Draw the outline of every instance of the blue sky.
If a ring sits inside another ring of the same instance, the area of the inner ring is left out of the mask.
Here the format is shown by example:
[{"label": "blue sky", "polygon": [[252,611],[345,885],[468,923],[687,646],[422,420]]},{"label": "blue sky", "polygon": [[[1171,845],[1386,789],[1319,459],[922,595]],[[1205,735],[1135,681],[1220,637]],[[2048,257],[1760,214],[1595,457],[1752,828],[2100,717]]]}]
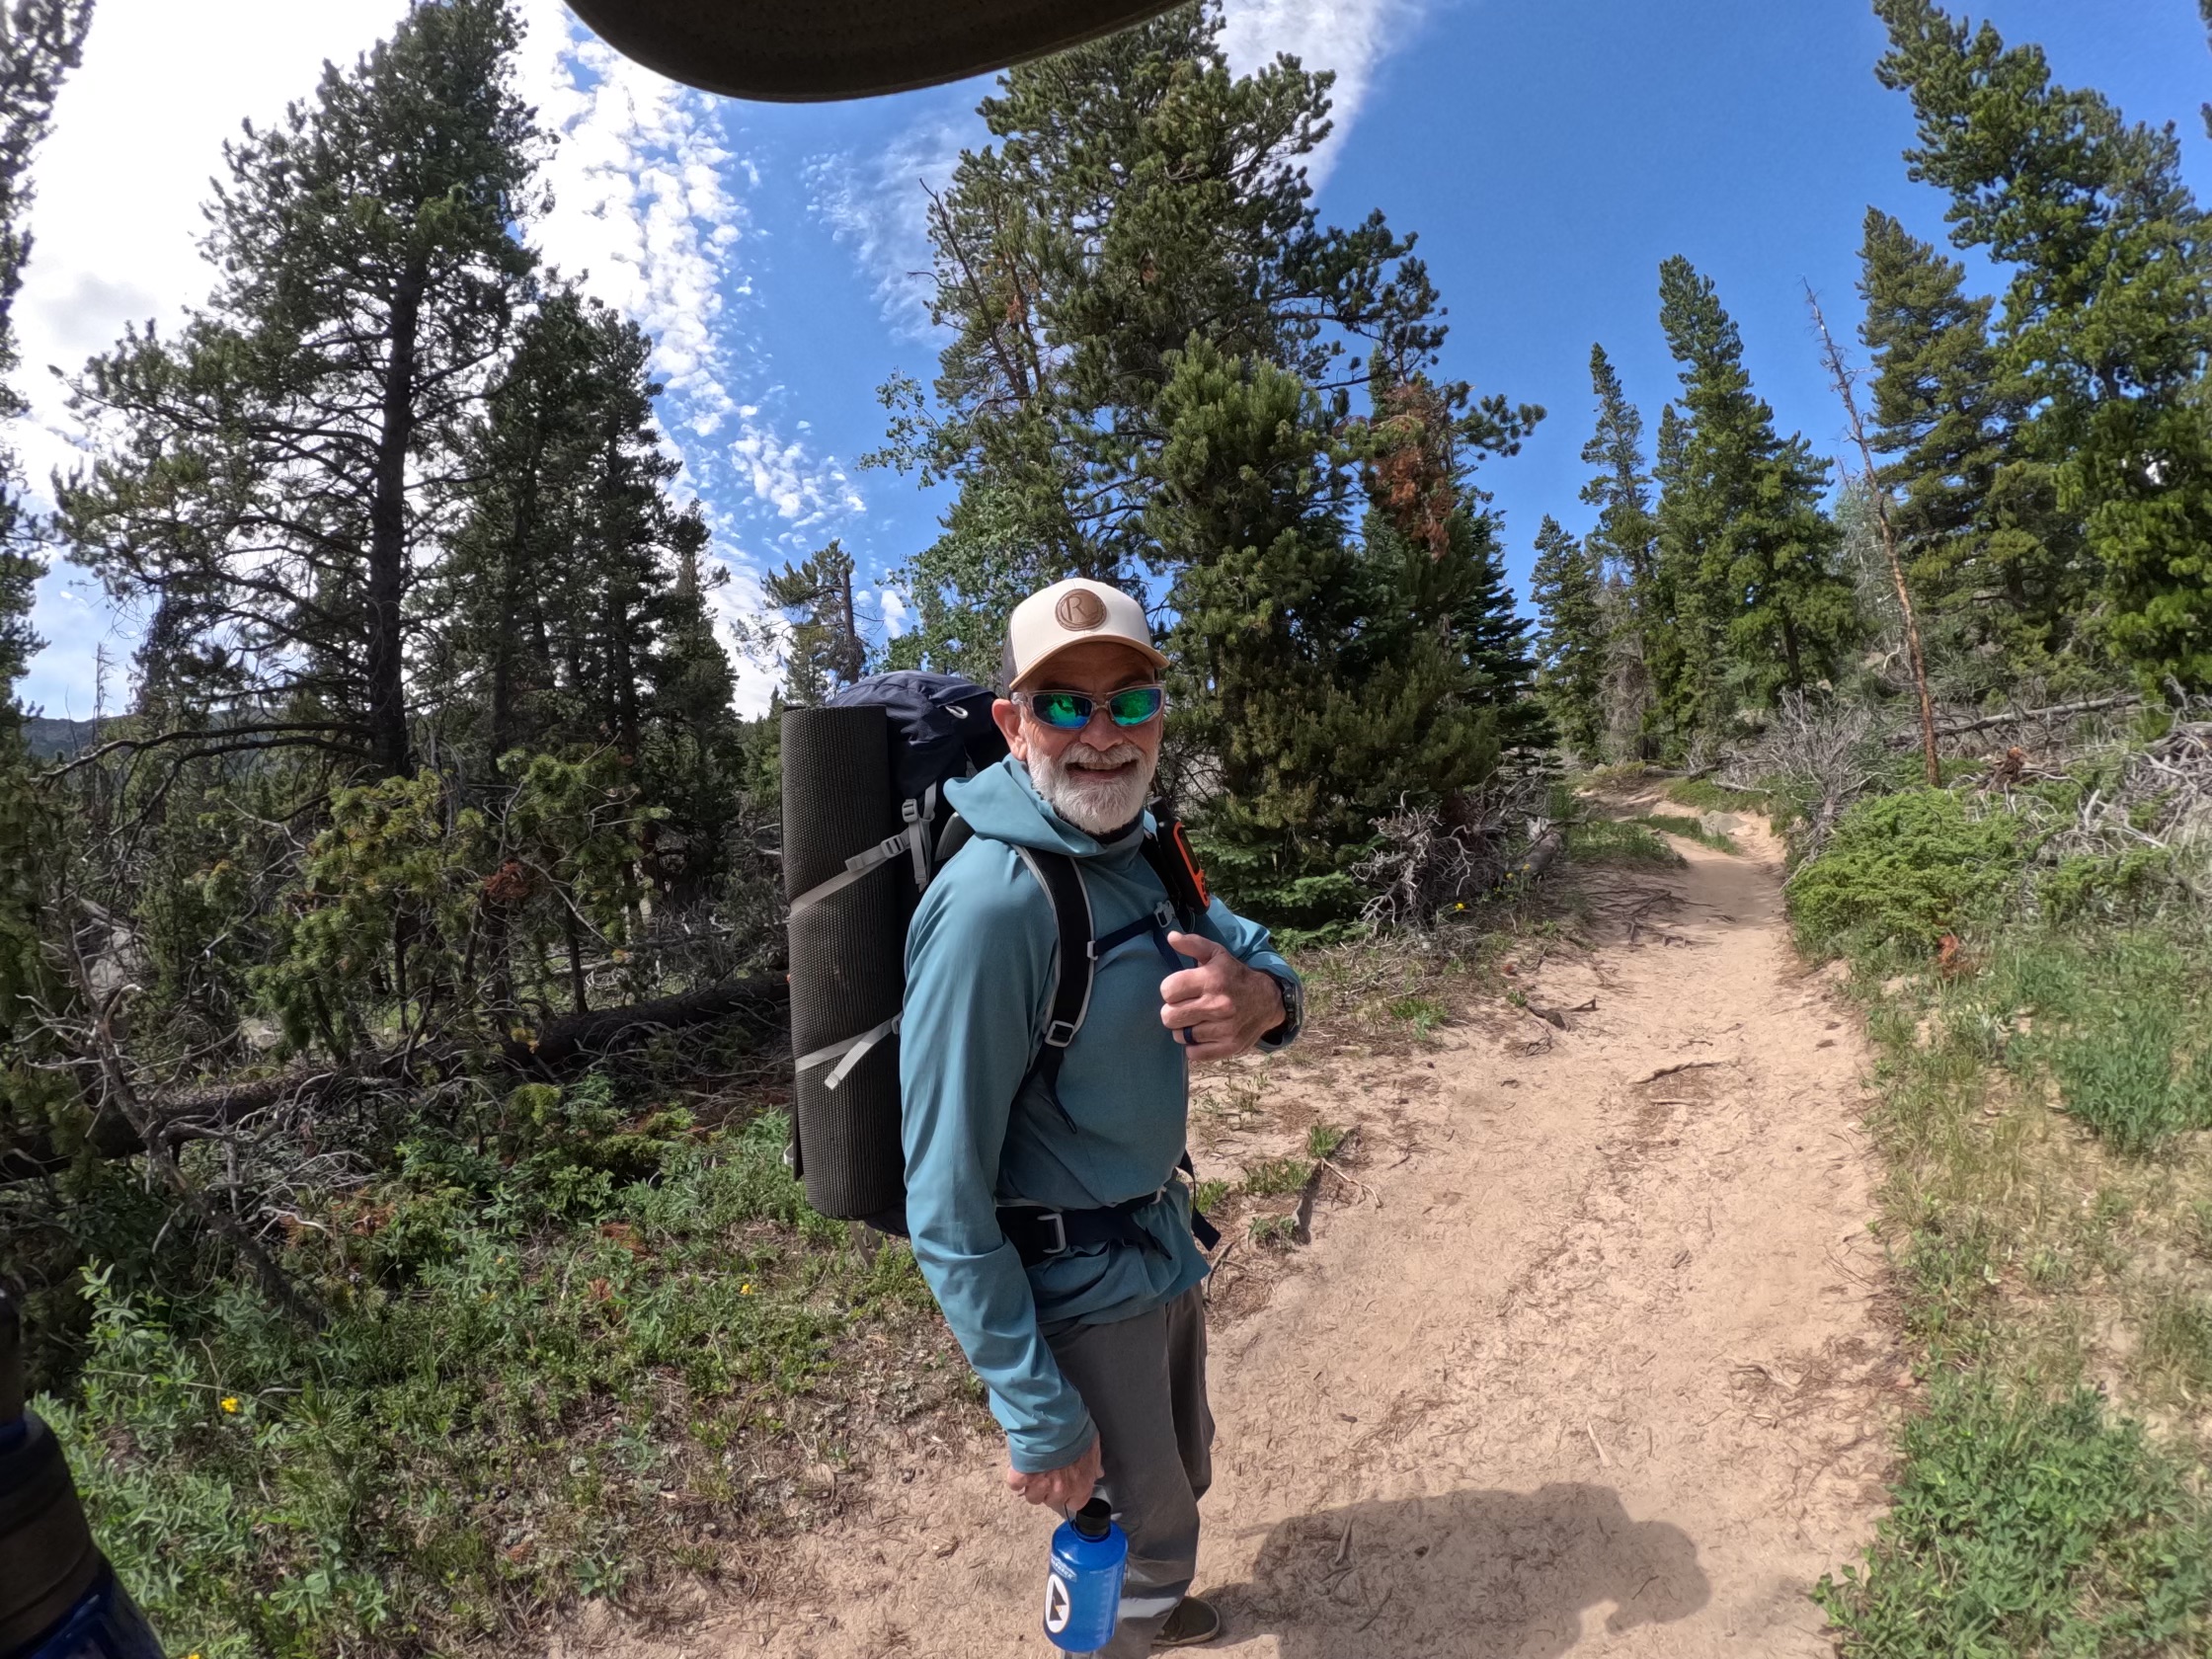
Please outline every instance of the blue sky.
[{"label": "blue sky", "polygon": [[[1864,206],[1883,204],[1925,237],[1942,235],[1942,199],[1906,180],[1899,152],[1912,139],[1908,105],[1872,78],[1882,33],[1862,0],[1229,0],[1229,48],[1242,64],[1283,48],[1341,71],[1339,131],[1316,170],[1323,216],[1348,223],[1376,206],[1413,232],[1452,312],[1445,372],[1551,411],[1528,448],[1480,475],[1502,511],[1517,583],[1543,513],[1580,529],[1589,345],[1605,342],[1651,426],[1676,382],[1656,326],[1656,267],[1681,252],[1712,277],[1743,331],[1752,375],[1782,426],[1833,451],[1842,425],[1809,337],[1801,281],[1811,279],[1840,329],[1856,325],[1856,253]],[[981,142],[977,83],[850,106],[742,106],[673,87],[604,52],[551,0],[522,0],[532,28],[522,80],[564,139],[552,168],[559,206],[537,234],[547,254],[660,338],[665,426],[715,524],[733,616],[757,607],[756,575],[838,535],[875,577],[929,540],[940,506],[900,477],[854,465],[883,435],[874,390],[895,368],[928,379],[935,356],[910,271],[922,264],[919,179],[942,180],[962,144]],[[38,250],[18,314],[35,413],[18,436],[38,478],[71,458],[71,423],[42,364],[76,365],[132,317],[170,318],[208,286],[191,240],[223,133],[308,90],[323,56],[351,57],[400,15],[400,0],[102,0],[84,73],[65,93],[39,176]],[[2178,122],[2193,183],[2212,194],[2200,102],[2212,89],[2203,32],[2193,0],[1993,0],[1982,10],[2011,39],[2042,41],[2061,81],[2099,87],[2135,118]],[[134,626],[64,567],[44,584],[38,622],[52,641],[23,690],[51,714],[92,712],[97,652],[126,662]],[[745,672],[746,705],[764,702],[772,668]],[[876,627],[895,631],[903,609],[894,595],[877,606]],[[112,669],[103,692],[111,709],[126,694],[125,675]]]}]

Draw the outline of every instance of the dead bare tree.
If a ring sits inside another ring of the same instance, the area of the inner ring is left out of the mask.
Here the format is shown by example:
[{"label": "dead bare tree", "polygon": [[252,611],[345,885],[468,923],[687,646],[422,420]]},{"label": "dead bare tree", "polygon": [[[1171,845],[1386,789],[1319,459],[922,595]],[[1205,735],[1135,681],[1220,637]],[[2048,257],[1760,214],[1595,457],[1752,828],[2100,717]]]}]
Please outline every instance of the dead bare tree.
[{"label": "dead bare tree", "polygon": [[1932,788],[1942,784],[1933,701],[1917,618],[1907,583],[1887,489],[1882,485],[1856,396],[1856,370],[1850,365],[1829,329],[1816,293],[1808,281],[1805,290],[1810,311],[1822,344],[1824,361],[1845,410],[1853,439],[1859,452],[1901,612],[1908,659],[1918,697],[1926,778]]},{"label": "dead bare tree", "polygon": [[1807,823],[1803,849],[1808,858],[1823,843],[1846,808],[1875,782],[1883,767],[1885,724],[1878,712],[1862,704],[1843,701],[1814,702],[1800,691],[1784,692],[1755,744],[1730,753],[1718,776],[1724,786],[1748,791],[1773,790],[1806,803]]}]

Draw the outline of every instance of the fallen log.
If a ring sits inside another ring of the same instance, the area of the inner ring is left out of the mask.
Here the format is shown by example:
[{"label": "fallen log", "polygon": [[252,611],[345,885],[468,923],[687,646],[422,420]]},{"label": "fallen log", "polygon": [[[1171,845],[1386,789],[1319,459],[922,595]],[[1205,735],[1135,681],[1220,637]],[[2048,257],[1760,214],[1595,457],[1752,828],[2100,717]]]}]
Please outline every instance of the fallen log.
[{"label": "fallen log", "polygon": [[511,1068],[549,1074],[662,1032],[688,1029],[743,1015],[757,1017],[782,1013],[788,1006],[789,985],[783,975],[756,976],[719,986],[630,1005],[550,1020],[530,1041],[506,1040],[501,1053]]},{"label": "fallen log", "polygon": [[[489,1060],[496,1067],[518,1075],[553,1078],[660,1033],[693,1028],[731,1018],[781,1019],[788,1004],[788,985],[781,975],[752,977],[676,995],[550,1020],[529,1039],[503,1038],[497,1045],[474,1046],[451,1040],[375,1056],[343,1067],[296,1066],[269,1077],[145,1093],[141,1099],[160,1141],[170,1146],[211,1138],[255,1114],[293,1098],[304,1099],[353,1082],[403,1082],[411,1075]],[[124,1114],[111,1103],[99,1112],[85,1135],[87,1147],[104,1160],[144,1152],[146,1145]],[[0,1180],[22,1179],[67,1165],[69,1157],[48,1145],[31,1142],[0,1149]]]},{"label": "fallen log", "polygon": [[[2133,692],[2084,700],[2036,709],[2014,710],[1936,728],[1934,734],[1937,741],[2013,725],[2024,724],[2040,720],[2064,718],[2138,705],[2143,699]],[[1921,742],[1921,735],[1917,732],[1892,736],[1885,741],[1888,748],[1905,749]]]}]

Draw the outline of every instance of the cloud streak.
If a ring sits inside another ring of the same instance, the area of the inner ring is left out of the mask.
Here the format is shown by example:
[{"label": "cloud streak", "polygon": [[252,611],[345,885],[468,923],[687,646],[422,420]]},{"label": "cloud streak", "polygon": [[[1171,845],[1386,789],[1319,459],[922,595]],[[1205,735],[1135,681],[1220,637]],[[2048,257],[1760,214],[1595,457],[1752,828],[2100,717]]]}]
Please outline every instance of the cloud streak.
[{"label": "cloud streak", "polygon": [[541,0],[522,67],[525,87],[560,141],[546,172],[556,204],[534,230],[547,259],[633,318],[657,341],[653,368],[669,385],[661,412],[664,431],[686,468],[679,485],[702,501],[730,581],[715,591],[715,609],[740,670],[739,703],[748,713],[764,710],[773,684],[743,649],[738,632],[767,609],[758,581],[772,562],[797,550],[802,537],[865,513],[865,501],[835,456],[819,453],[797,423],[776,413],[786,394],[776,377],[745,254],[757,232],[745,196],[761,185],[755,161],[733,150],[724,134],[721,103],[636,65],[572,24],[555,0]]},{"label": "cloud streak", "polygon": [[1316,186],[1324,181],[1353,128],[1386,58],[1410,42],[1429,8],[1429,0],[1224,0],[1223,46],[1233,71],[1246,74],[1287,52],[1309,69],[1334,71],[1336,79],[1332,92],[1333,134],[1307,163],[1308,176]]},{"label": "cloud streak", "polygon": [[[925,187],[939,191],[949,182],[962,147],[983,147],[989,135],[967,104],[918,118],[877,154],[838,153],[817,157],[809,164],[810,211],[849,253],[871,282],[884,321],[903,338],[934,344],[943,338],[928,316],[930,253]],[[1248,74],[1287,52],[1308,68],[1333,70],[1331,135],[1305,165],[1316,188],[1327,178],[1386,60],[1414,38],[1433,0],[1224,0],[1222,45],[1233,71]]]},{"label": "cloud streak", "polygon": [[864,160],[848,155],[822,156],[809,163],[810,208],[871,278],[882,318],[900,338],[932,343],[943,336],[929,316],[931,250],[928,234],[928,192],[940,192],[949,184],[963,146],[981,146],[988,136],[981,121],[971,114],[927,118],[900,133],[881,154]]}]

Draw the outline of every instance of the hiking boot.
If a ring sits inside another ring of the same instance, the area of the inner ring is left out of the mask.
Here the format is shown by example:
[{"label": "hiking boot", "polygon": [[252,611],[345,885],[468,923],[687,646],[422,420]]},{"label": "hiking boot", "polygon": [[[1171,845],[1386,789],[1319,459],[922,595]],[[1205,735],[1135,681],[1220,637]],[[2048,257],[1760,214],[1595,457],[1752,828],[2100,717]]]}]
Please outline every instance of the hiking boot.
[{"label": "hiking boot", "polygon": [[1154,1649],[1198,1645],[1213,1641],[1223,1633],[1224,1621],[1218,1610],[1208,1602],[1194,1596],[1186,1596],[1174,1608],[1153,1639]]}]

